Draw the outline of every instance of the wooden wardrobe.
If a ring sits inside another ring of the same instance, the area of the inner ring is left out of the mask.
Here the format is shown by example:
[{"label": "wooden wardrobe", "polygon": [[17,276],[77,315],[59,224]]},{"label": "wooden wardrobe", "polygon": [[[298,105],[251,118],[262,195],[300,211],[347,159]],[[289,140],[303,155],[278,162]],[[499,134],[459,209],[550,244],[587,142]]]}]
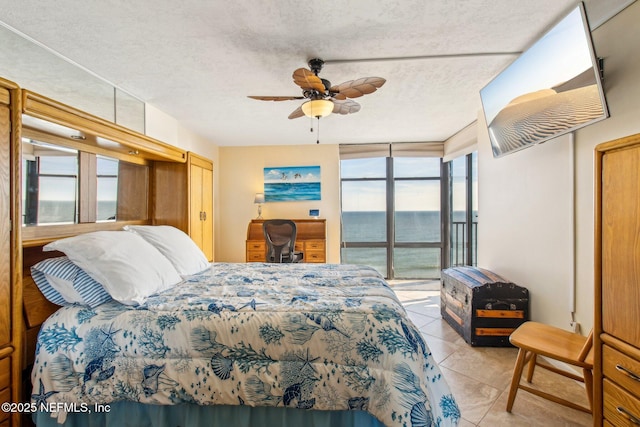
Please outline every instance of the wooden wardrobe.
[{"label": "wooden wardrobe", "polygon": [[213,164],[211,160],[205,158],[189,152],[187,156],[187,162],[183,164],[172,162],[155,162],[153,167],[154,187],[154,213],[153,225],[171,225],[187,233],[201,249],[209,261],[213,261]]},{"label": "wooden wardrobe", "polygon": [[636,134],[596,146],[595,172],[596,206],[595,219],[595,317],[594,409],[594,426],[623,426],[640,425],[640,134]]},{"label": "wooden wardrobe", "polygon": [[[22,312],[20,304],[22,300],[21,271],[20,228],[19,205],[14,196],[19,188],[19,131],[20,117],[19,113],[20,95],[18,86],[6,80],[0,78],[0,403],[16,403],[21,402],[22,330]],[[16,426],[20,425],[20,413],[2,410],[0,414],[0,427]]]}]

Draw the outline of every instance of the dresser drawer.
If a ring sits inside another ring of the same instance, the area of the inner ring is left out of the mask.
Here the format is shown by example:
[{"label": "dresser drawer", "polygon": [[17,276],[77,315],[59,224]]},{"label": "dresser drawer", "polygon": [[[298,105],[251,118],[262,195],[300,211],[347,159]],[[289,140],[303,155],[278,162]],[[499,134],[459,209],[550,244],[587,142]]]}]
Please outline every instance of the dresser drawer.
[{"label": "dresser drawer", "polygon": [[323,240],[306,240],[304,243],[305,247],[305,251],[324,251],[325,249],[325,241]]},{"label": "dresser drawer", "polygon": [[608,378],[634,395],[635,397],[640,398],[640,361],[637,360],[609,346],[603,345],[603,372],[605,377]]},{"label": "dresser drawer", "polygon": [[247,260],[245,261],[250,262],[265,262],[266,259],[266,255],[264,251],[249,251],[246,256]]},{"label": "dresser drawer", "polygon": [[260,251],[264,252],[266,249],[266,245],[264,241],[247,241],[246,246],[246,250],[249,251]]},{"label": "dresser drawer", "polygon": [[324,251],[305,251],[304,254],[304,262],[311,263],[322,263],[326,262],[326,259]]},{"label": "dresser drawer", "polygon": [[616,426],[627,426],[640,424],[640,400],[606,378],[603,382],[604,396],[604,417],[612,424]]}]

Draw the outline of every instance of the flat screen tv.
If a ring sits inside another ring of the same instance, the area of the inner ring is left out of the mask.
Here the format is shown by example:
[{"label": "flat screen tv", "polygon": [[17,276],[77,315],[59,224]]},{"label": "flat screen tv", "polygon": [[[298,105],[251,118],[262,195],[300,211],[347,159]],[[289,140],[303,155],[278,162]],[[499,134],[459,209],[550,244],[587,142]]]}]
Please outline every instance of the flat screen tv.
[{"label": "flat screen tv", "polygon": [[600,68],[594,50],[583,4],[577,7],[481,90],[480,94],[494,157],[499,157],[551,139],[608,117],[608,113],[601,80]]}]

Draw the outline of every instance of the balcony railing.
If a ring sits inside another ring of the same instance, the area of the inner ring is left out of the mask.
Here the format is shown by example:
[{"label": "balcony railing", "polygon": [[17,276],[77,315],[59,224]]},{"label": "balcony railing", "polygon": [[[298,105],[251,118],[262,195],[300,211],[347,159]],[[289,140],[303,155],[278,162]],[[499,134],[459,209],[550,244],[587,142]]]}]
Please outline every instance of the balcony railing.
[{"label": "balcony railing", "polygon": [[474,220],[471,224],[471,239],[468,238],[468,231],[467,222],[451,222],[451,257],[450,255],[451,266],[470,265],[477,266],[477,228],[478,222]]}]

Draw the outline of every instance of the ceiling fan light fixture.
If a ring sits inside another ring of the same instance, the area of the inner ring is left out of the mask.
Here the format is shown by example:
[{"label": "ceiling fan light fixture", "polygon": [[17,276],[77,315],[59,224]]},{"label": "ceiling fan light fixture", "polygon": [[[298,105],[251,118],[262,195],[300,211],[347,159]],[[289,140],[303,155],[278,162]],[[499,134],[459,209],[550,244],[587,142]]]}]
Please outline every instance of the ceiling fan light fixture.
[{"label": "ceiling fan light fixture", "polygon": [[318,118],[327,116],[331,114],[334,108],[334,104],[332,101],[323,99],[314,99],[306,102],[302,104],[301,108],[304,114],[309,117],[318,117]]}]

